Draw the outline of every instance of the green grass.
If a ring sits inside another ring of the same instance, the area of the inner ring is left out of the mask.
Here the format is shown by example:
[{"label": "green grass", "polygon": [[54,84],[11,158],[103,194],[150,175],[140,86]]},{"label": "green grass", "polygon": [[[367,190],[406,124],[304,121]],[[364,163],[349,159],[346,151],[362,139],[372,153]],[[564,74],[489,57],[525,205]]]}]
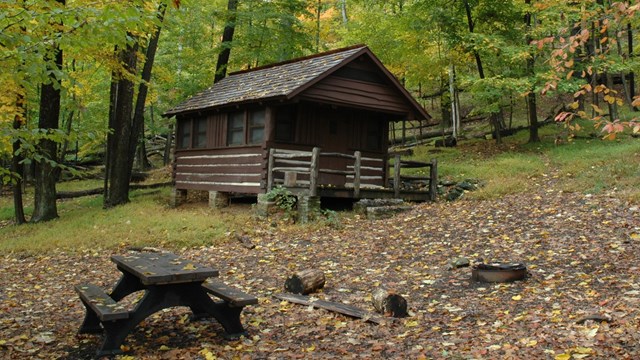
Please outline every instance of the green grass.
[{"label": "green grass", "polygon": [[[102,196],[83,197],[59,202],[58,210],[60,217],[50,222],[38,224],[28,224],[21,226],[7,226],[0,228],[0,252],[44,252],[56,249],[71,251],[92,248],[98,250],[134,246],[156,246],[172,249],[216,244],[227,240],[229,231],[234,231],[250,221],[250,214],[233,207],[223,211],[210,209],[206,206],[189,204],[173,209],[169,207],[169,188],[160,190],[141,190],[132,192],[129,204],[106,210],[102,209]],[[2,211],[0,220],[9,220],[13,216],[11,199],[3,198],[0,204]]]},{"label": "green grass", "polygon": [[590,137],[594,130],[585,127],[579,138],[568,141],[556,142],[557,137],[566,133],[554,124],[540,129],[541,143],[528,144],[528,131],[522,131],[511,137],[504,138],[504,144],[496,145],[494,140],[469,140],[461,142],[457,148],[435,148],[431,145],[416,148],[411,159],[424,161],[433,158],[438,159],[439,176],[457,181],[468,179],[478,179],[486,185],[479,190],[464,195],[471,198],[496,198],[509,194],[526,192],[539,185],[541,178],[551,176],[555,178],[562,190],[570,192],[597,193],[608,192],[632,201],[640,201],[640,139],[624,135],[613,141],[609,141]]}]

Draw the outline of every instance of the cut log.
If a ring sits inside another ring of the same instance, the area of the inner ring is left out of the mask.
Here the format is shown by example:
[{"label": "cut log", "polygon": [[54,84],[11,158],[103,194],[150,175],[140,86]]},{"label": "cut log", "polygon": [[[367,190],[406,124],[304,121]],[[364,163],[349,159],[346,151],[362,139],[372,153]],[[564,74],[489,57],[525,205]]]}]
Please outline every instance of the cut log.
[{"label": "cut log", "polygon": [[319,308],[339,313],[345,315],[362,319],[369,322],[380,324],[384,322],[384,318],[377,315],[354,306],[345,304],[332,302],[323,300],[313,299],[307,296],[294,294],[277,294],[273,297],[293,303],[310,306],[315,308]]},{"label": "cut log", "polygon": [[325,283],[325,277],[323,271],[316,269],[306,269],[296,273],[285,281],[285,289],[289,292],[296,294],[308,294],[324,287]]},{"label": "cut log", "polygon": [[372,292],[372,302],[376,311],[385,315],[385,316],[400,317],[405,317],[408,315],[407,310],[407,301],[400,295],[383,288],[378,288]]}]

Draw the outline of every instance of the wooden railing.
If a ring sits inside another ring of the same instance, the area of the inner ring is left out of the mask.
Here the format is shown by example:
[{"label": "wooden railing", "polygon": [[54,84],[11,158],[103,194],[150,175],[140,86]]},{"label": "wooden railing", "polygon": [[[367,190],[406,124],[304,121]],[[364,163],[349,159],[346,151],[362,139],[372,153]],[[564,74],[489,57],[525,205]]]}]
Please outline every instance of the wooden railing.
[{"label": "wooden railing", "polygon": [[[399,197],[400,191],[400,185],[402,180],[419,181],[429,181],[429,192],[430,200],[434,201],[436,199],[437,189],[437,159],[432,159],[430,163],[414,161],[401,161],[401,154],[394,154],[393,175],[393,188],[395,197]],[[401,168],[429,168],[429,176],[421,176],[401,175]]]},{"label": "wooden railing", "polygon": [[[375,182],[384,184],[385,172],[383,159],[363,157],[360,151],[356,151],[352,154],[332,152],[321,152],[321,148],[315,147],[311,152],[307,151],[276,149],[270,149],[268,161],[267,184],[267,191],[272,189],[277,180],[274,173],[283,173],[285,177],[281,180],[285,187],[308,185],[309,196],[317,196],[318,186],[325,185],[338,185],[336,184],[319,184],[319,174],[343,175],[347,179],[353,178],[352,184],[355,198],[359,198],[361,189],[366,186],[371,187],[376,186]],[[411,178],[406,176],[400,176],[400,167],[415,167],[416,163],[423,167],[430,167],[430,177],[412,177],[418,180],[430,180],[430,187],[431,197],[435,200],[436,181],[431,180],[437,178],[437,167],[434,159],[431,163],[403,162],[397,155],[394,165],[394,189],[395,196],[399,197],[401,179]],[[320,168],[320,157],[351,160],[353,165],[347,165],[344,170],[332,168]],[[379,171],[381,175],[362,175],[363,170],[372,171]],[[379,166],[370,164],[380,162]],[[370,166],[362,166],[365,162]],[[302,178],[297,177],[300,173]],[[345,187],[347,183],[345,179]]]}]

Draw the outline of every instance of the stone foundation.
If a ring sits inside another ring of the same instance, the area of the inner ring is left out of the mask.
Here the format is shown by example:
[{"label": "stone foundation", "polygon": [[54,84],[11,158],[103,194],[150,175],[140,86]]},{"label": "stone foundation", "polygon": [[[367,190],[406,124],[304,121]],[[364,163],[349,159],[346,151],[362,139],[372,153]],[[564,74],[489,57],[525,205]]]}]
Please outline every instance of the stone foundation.
[{"label": "stone foundation", "polygon": [[227,207],[229,204],[230,200],[229,193],[216,191],[209,191],[209,207],[214,208],[220,208]]},{"label": "stone foundation", "polygon": [[298,218],[299,223],[307,223],[315,219],[321,208],[320,205],[320,197],[316,196],[298,196],[297,202]]},{"label": "stone foundation", "polygon": [[181,189],[176,189],[175,186],[172,190],[170,201],[170,206],[175,208],[176,207],[186,202],[187,198],[187,190]]},{"label": "stone foundation", "polygon": [[267,195],[268,194],[258,194],[257,197],[257,203],[255,207],[255,211],[257,216],[263,217],[267,217],[275,205],[275,202],[268,200]]}]

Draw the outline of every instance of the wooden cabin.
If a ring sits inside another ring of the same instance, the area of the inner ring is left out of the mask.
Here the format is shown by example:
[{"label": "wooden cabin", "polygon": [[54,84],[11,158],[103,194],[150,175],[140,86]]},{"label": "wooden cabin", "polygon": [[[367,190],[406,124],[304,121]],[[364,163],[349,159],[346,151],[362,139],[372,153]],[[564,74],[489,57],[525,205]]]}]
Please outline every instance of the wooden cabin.
[{"label": "wooden cabin", "polygon": [[264,194],[276,185],[286,185],[296,194],[322,197],[363,198],[399,197],[417,201],[433,199],[434,185],[430,191],[402,190],[398,180],[391,187],[391,178],[399,175],[399,158],[395,161],[396,170],[390,170],[389,139],[389,122],[431,118],[427,113],[366,46],[360,45],[234,73],[168,111],[163,116],[176,117],[177,127],[174,173],[176,194],[181,198],[189,190],[205,190],[210,192],[210,201],[226,203],[229,194]]}]

